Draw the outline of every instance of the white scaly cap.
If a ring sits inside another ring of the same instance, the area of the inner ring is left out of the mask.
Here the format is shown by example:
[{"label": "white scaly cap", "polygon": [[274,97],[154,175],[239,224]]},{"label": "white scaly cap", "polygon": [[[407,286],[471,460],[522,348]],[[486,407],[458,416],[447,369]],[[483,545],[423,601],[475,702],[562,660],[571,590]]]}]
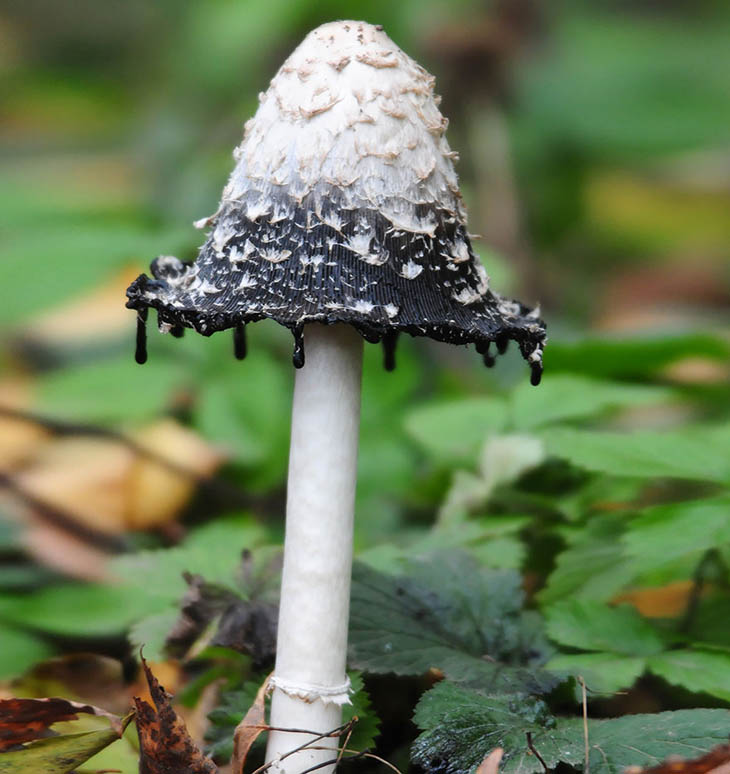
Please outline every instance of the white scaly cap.
[{"label": "white scaly cap", "polygon": [[485,269],[472,250],[453,160],[445,135],[448,122],[439,112],[433,77],[391,41],[380,26],[341,20],[314,29],[286,61],[262,95],[256,115],[246,124],[243,142],[234,152],[236,163],[216,213],[196,225],[212,227],[195,263],[188,265],[168,256],[152,262],[153,280],[143,275],[128,289],[129,305],[143,314],[148,307],[157,308],[160,324],[177,332],[189,326],[206,335],[225,328],[237,328],[240,355],[245,323],[269,317],[290,328],[296,336],[295,365],[302,365],[301,330],[307,322],[349,322],[368,340],[386,343],[386,366],[391,368],[394,339],[400,331],[455,343],[474,343],[490,365],[489,344],[496,341],[499,352],[514,338],[532,369],[532,382],[539,382],[545,330],[538,313],[491,291]]}]

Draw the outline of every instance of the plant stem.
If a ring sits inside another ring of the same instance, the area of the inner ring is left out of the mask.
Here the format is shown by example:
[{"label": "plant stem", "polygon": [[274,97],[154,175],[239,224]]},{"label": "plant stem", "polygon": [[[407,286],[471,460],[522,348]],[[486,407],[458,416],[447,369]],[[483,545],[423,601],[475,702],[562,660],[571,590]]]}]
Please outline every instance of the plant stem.
[{"label": "plant stem", "polygon": [[[350,326],[310,324],[304,330],[306,361],[295,377],[287,500],[286,531],[278,635],[270,724],[275,727],[312,729],[313,735],[329,732],[341,724],[341,704],[347,703],[346,660],[362,363],[362,339]],[[332,759],[337,747],[337,738],[319,739],[315,749],[305,749],[278,762],[272,767],[286,774],[295,774]],[[266,761],[277,761],[280,756],[307,741],[306,734],[275,731],[269,733]]]}]

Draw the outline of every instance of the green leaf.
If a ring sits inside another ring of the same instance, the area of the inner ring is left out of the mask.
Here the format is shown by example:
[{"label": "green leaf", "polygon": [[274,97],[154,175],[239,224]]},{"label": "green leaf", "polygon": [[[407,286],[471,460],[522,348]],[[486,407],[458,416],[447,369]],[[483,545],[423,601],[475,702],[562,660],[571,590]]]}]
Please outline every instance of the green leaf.
[{"label": "green leaf", "polygon": [[[621,774],[627,766],[649,767],[657,765],[670,757],[695,758],[717,745],[726,743],[730,721],[730,711],[721,709],[694,709],[652,714],[639,714],[610,719],[588,719],[589,757],[590,769],[593,774]],[[582,717],[559,721],[558,728],[566,740],[572,741],[572,749],[580,749],[582,756],[584,730]],[[541,744],[536,740],[536,748],[541,752]]]},{"label": "green leaf", "polygon": [[6,752],[0,755],[0,772],[11,774],[68,774],[100,751],[120,738],[116,730],[109,729],[62,735],[36,741],[26,745],[23,749]]},{"label": "green leaf", "polygon": [[[542,771],[541,763],[528,749],[526,734],[531,733],[534,745],[550,770],[562,762],[576,769],[582,768],[585,745],[583,718],[554,718],[542,703],[531,699],[489,695],[444,681],[423,696],[416,709],[414,720],[423,733],[416,739],[412,748],[412,759],[430,774],[471,774],[486,755],[496,747],[504,748],[504,758],[500,771],[504,774],[531,774]],[[673,755],[691,759],[726,741],[730,718],[730,711],[697,709],[644,715],[631,715],[614,719],[588,720],[589,769],[596,774],[619,774],[628,766],[653,766]]]},{"label": "green leaf", "polygon": [[[230,760],[233,752],[233,735],[236,727],[254,703],[259,689],[263,681],[263,677],[259,680],[249,680],[234,690],[223,690],[217,707],[208,714],[209,725],[205,732],[206,754],[218,760]],[[259,737],[254,744],[260,746],[263,742],[263,737]]]},{"label": "green leaf", "polygon": [[405,546],[397,546],[391,542],[374,547],[358,554],[359,559],[381,572],[401,572],[407,568],[409,559],[432,554],[436,552],[457,549],[466,550],[484,566],[496,569],[516,569],[521,566],[526,551],[524,543],[515,535],[532,521],[529,517],[522,516],[490,517],[474,518],[454,524],[436,525],[420,537],[412,537]]},{"label": "green leaf", "polygon": [[583,653],[579,654],[558,654],[552,657],[546,665],[547,669],[577,678],[582,677],[585,681],[589,699],[594,698],[604,698],[621,690],[630,688],[645,670],[646,659],[610,653]]},{"label": "green leaf", "polygon": [[724,482],[730,482],[730,461],[726,452],[730,442],[730,426],[716,428],[687,428],[680,431],[619,433],[569,429],[564,428],[545,431],[543,436],[549,453],[567,460],[578,467],[602,473],[633,477],[662,477]]},{"label": "green leaf", "polygon": [[0,601],[0,618],[11,623],[55,634],[82,637],[102,637],[120,634],[134,620],[155,611],[155,603],[153,599],[120,586],[106,586],[95,584],[67,583],[44,589],[29,595]]},{"label": "green leaf", "polygon": [[130,356],[77,366],[67,367],[44,376],[39,381],[39,406],[42,411],[54,417],[87,422],[106,422],[140,420],[160,415],[170,403],[174,392],[189,383],[181,367],[162,358],[154,358],[143,366],[135,365]]},{"label": "green leaf", "polygon": [[[542,732],[540,751],[548,767],[552,768],[566,758],[556,754],[561,748],[556,745],[554,752],[547,742],[556,722],[542,701],[521,697],[485,695],[444,681],[423,695],[416,708],[414,722],[423,732],[414,742],[411,752],[412,761],[430,772],[438,771],[447,774],[469,774],[493,748],[502,747],[505,753],[500,771],[527,774],[543,770],[538,760],[527,751],[526,733],[538,734]],[[572,754],[578,755],[569,750],[568,760]]]},{"label": "green leaf", "polygon": [[730,344],[719,336],[703,333],[693,333],[665,336],[647,337],[633,336],[629,338],[589,337],[572,342],[551,340],[545,354],[546,372],[551,373],[565,371],[600,377],[629,378],[643,377],[686,357],[703,357],[726,362],[730,355]]},{"label": "green leaf", "polygon": [[181,546],[119,557],[111,562],[111,570],[118,581],[116,585],[68,583],[46,588],[22,597],[0,597],[0,619],[22,626],[56,634],[90,637],[110,636],[121,633],[134,622],[152,615],[166,612],[181,598],[187,587],[182,575],[184,571],[201,574],[210,582],[241,592],[236,583],[236,570],[240,565],[242,548],[254,548],[265,539],[264,529],[247,516],[219,520],[194,531]]},{"label": "green leaf", "polygon": [[23,673],[26,669],[43,660],[50,657],[54,652],[54,648],[47,643],[35,636],[20,629],[15,629],[2,624],[2,636],[0,636],[0,680],[17,677]]},{"label": "green leaf", "polygon": [[472,463],[488,435],[502,430],[506,424],[506,407],[503,399],[493,398],[472,398],[455,401],[438,402],[425,405],[412,410],[407,414],[404,427],[407,433],[414,440],[430,455],[439,462],[447,462],[450,466],[459,461]]},{"label": "green leaf", "polygon": [[[149,262],[149,257],[159,254],[168,254],[190,242],[191,228],[186,227],[163,231],[154,231],[138,224],[100,222],[95,218],[74,219],[64,218],[59,223],[41,228],[22,227],[9,232],[3,243],[3,259],[0,263],[0,285],[4,290],[4,302],[0,310],[0,324],[16,323],[38,312],[58,306],[72,296],[87,291],[106,279],[110,274],[133,262],[143,265]],[[42,272],[28,272],[30,264],[48,267]],[[123,297],[119,299],[120,308],[125,302]],[[130,320],[135,318],[130,311]]]},{"label": "green leaf", "polygon": [[684,557],[695,557],[697,562],[705,552],[725,542],[730,542],[730,494],[724,494],[716,497],[700,500],[659,505],[644,509],[639,517],[631,521],[623,538],[627,553],[641,562],[643,571],[647,571]]},{"label": "green leaf", "polygon": [[648,660],[648,667],[651,672],[672,684],[680,686],[696,693],[705,693],[730,702],[730,652],[689,649],[690,650],[673,650],[653,656]]},{"label": "green leaf", "polygon": [[358,721],[354,726],[348,747],[357,750],[372,749],[379,734],[380,721],[372,707],[368,693],[364,686],[362,674],[351,670],[348,674],[350,679],[352,688],[351,703],[343,706],[342,723],[348,722],[357,715]]},{"label": "green leaf", "polygon": [[241,563],[241,553],[245,548],[254,549],[266,539],[265,530],[249,516],[236,516],[217,520],[194,531],[182,545],[174,548],[146,551],[118,558],[112,564],[113,573],[125,582],[130,594],[139,595],[142,590],[151,603],[147,607],[156,612],[162,612],[172,603],[176,603],[186,591],[187,587],[182,575],[185,571],[203,576],[208,583],[221,585],[234,591],[241,591],[236,582],[236,572]]},{"label": "green leaf", "polygon": [[254,481],[260,488],[280,483],[285,477],[288,450],[291,407],[291,376],[285,363],[279,362],[263,349],[252,347],[244,365],[232,359],[232,363],[223,367],[223,371],[203,385],[194,414],[195,423],[207,438],[211,438],[228,450],[237,461],[256,470],[260,478]]},{"label": "green leaf", "polygon": [[636,576],[639,570],[636,561],[625,556],[619,539],[624,529],[623,520],[614,515],[606,516],[593,516],[570,546],[558,554],[555,568],[549,577],[546,586],[537,595],[541,603],[548,604],[568,597],[578,599],[602,601],[610,599]]},{"label": "green leaf", "polygon": [[518,385],[511,395],[510,406],[513,427],[517,429],[529,429],[569,419],[578,419],[621,407],[642,405],[666,400],[673,394],[669,390],[656,387],[629,385],[571,375],[556,374],[546,376],[538,391],[525,382]]},{"label": "green leaf", "polygon": [[648,655],[660,652],[663,648],[662,640],[648,622],[630,605],[611,607],[599,602],[573,599],[559,602],[545,609],[547,635],[552,639],[562,645],[583,650],[616,653],[632,656]]},{"label": "green leaf", "polygon": [[151,661],[163,661],[168,657],[165,651],[166,640],[180,616],[180,612],[176,607],[171,607],[165,611],[148,616],[132,624],[128,635],[130,643],[138,653],[143,647],[145,657]]},{"label": "green leaf", "polygon": [[433,556],[426,562],[411,562],[407,576],[388,576],[359,563],[354,567],[350,625],[350,658],[353,665],[367,672],[381,674],[421,675],[433,667],[443,670],[451,679],[475,684],[495,690],[542,692],[555,684],[554,679],[535,666],[545,659],[547,650],[538,616],[521,611],[523,596],[520,577],[516,572],[487,570],[479,566],[466,554],[447,553]]}]

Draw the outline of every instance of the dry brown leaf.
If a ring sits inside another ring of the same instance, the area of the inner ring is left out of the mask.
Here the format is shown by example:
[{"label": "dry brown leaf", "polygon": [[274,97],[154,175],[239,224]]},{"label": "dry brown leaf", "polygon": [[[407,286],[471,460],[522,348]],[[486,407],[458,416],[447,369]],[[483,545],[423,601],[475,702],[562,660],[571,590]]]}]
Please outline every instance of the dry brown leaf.
[{"label": "dry brown leaf", "polygon": [[[30,459],[47,440],[49,436],[45,429],[34,423],[30,423],[20,419],[0,414],[0,471],[10,472]],[[19,377],[13,377],[0,380],[0,408],[14,410],[28,410],[32,403],[32,389],[29,380]]]},{"label": "dry brown leaf", "polygon": [[214,763],[201,752],[193,742],[182,720],[177,715],[170,704],[170,697],[152,673],[143,658],[143,666],[154,708],[141,698],[135,697],[137,712],[136,720],[140,745],[140,774],[168,774],[172,772],[179,774],[217,774],[218,770]]},{"label": "dry brown leaf", "polygon": [[128,504],[126,523],[130,529],[144,529],[159,526],[173,520],[189,500],[197,486],[196,477],[209,476],[223,460],[222,454],[192,431],[169,418],[149,425],[136,433],[132,438],[140,447],[180,468],[180,472],[151,458],[139,455],[135,457],[127,480]]},{"label": "dry brown leaf", "polygon": [[19,488],[41,501],[68,514],[78,523],[96,532],[113,535],[132,529],[153,528],[174,520],[193,494],[199,479],[212,473],[222,460],[222,455],[198,436],[175,421],[164,419],[147,426],[130,437],[130,441],[151,454],[142,454],[121,440],[90,437],[62,437],[45,444],[30,465],[13,476]]},{"label": "dry brown leaf", "polygon": [[502,759],[504,752],[503,748],[497,747],[487,754],[477,768],[475,774],[498,774],[499,769],[499,765]]},{"label": "dry brown leaf", "polygon": [[129,312],[119,300],[124,298],[127,286],[140,273],[140,267],[129,265],[113,275],[103,284],[67,303],[37,318],[23,329],[22,337],[40,345],[62,347],[83,344],[103,338],[122,334],[129,329],[130,319]]},{"label": "dry brown leaf", "polygon": [[23,533],[22,542],[29,555],[43,565],[70,577],[93,582],[103,582],[112,579],[108,569],[109,554],[105,550],[92,545],[75,535],[52,523],[38,521],[29,524]]},{"label": "dry brown leaf", "polygon": [[125,530],[127,509],[125,483],[135,455],[130,449],[113,441],[94,438],[69,437],[57,439],[45,445],[32,465],[15,476],[19,487],[39,500],[72,516],[76,522],[103,534],[119,534]]},{"label": "dry brown leaf", "polygon": [[8,698],[0,701],[0,751],[5,751],[47,735],[48,728],[57,722],[78,720],[78,713],[83,713],[106,717],[111,721],[112,726],[121,736],[121,727],[119,718],[100,708],[58,698],[33,699],[25,698]]},{"label": "dry brown leaf", "polygon": [[264,729],[265,723],[265,700],[269,687],[270,674],[259,689],[254,702],[242,720],[235,729],[233,754],[231,765],[233,774],[243,774],[246,758],[252,745]]}]

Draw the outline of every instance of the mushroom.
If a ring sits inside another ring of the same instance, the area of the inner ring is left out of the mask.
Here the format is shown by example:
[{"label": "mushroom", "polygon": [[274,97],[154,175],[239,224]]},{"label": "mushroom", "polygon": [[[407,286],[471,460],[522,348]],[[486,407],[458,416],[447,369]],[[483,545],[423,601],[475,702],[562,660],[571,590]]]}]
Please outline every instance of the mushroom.
[{"label": "mushroom", "polygon": [[[237,357],[245,356],[245,325],[269,317],[294,333],[293,363],[296,368],[288,481],[284,562],[270,725],[325,733],[337,727],[350,690],[345,671],[363,340],[383,343],[386,369],[393,369],[396,338],[401,332],[456,344],[474,344],[488,366],[494,364],[490,343],[501,353],[514,339],[531,368],[533,385],[540,381],[545,328],[538,312],[492,292],[485,269],[473,253],[450,149],[445,137],[447,122],[438,110],[433,77],[392,42],[380,27],[356,21],[329,22],[311,32],[280,68],[246,127],[242,143],[234,152],[236,164],[216,213],[198,224],[211,228],[195,262],[187,264],[165,255],[151,263],[152,279],[142,274],[128,289],[128,304],[138,315],[137,361],[146,360],[144,328],[148,308],[156,308],[160,329],[178,335],[187,327],[206,335],[232,327]],[[299,772],[335,759],[336,738],[319,739],[315,746],[281,759],[281,755],[313,738],[303,734],[276,730],[269,733],[267,759],[283,772]]]}]

